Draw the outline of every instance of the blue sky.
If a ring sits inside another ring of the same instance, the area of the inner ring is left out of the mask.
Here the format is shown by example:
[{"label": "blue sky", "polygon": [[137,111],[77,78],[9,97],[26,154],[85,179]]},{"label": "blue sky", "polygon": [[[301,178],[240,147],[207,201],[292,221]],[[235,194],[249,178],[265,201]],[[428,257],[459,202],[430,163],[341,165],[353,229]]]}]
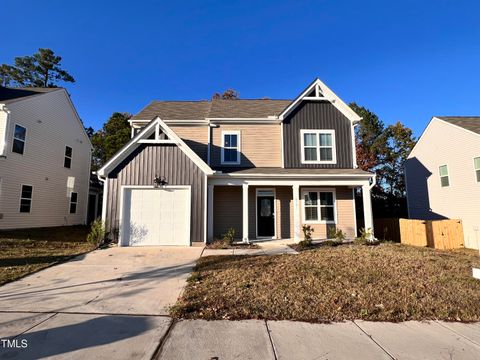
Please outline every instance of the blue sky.
[{"label": "blue sky", "polygon": [[12,63],[15,56],[32,54],[40,47],[48,47],[63,57],[63,66],[77,79],[76,83],[66,85],[85,124],[98,130],[113,111],[137,112],[153,99],[175,100],[208,99],[214,92],[232,88],[237,90],[242,98],[293,98],[317,76],[321,79],[346,102],[354,101],[376,112],[386,124],[400,120],[419,135],[432,115],[480,115],[480,24],[478,20],[480,5],[479,1],[279,1],[145,1],[124,1],[2,0],[2,24],[2,47],[0,63]]}]

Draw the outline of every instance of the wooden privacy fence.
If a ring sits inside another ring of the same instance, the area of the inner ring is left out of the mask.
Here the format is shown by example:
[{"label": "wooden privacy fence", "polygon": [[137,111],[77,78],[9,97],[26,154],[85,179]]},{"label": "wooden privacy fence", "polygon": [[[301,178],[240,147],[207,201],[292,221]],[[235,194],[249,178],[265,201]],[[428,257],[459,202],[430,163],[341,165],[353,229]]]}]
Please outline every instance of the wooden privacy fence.
[{"label": "wooden privacy fence", "polygon": [[402,219],[391,218],[393,219],[375,219],[374,224],[374,228],[375,236],[379,238],[398,242],[409,245],[420,246],[426,246],[444,250],[460,248],[464,246],[464,240],[463,229],[461,220],[454,219],[444,220],[424,220]]}]

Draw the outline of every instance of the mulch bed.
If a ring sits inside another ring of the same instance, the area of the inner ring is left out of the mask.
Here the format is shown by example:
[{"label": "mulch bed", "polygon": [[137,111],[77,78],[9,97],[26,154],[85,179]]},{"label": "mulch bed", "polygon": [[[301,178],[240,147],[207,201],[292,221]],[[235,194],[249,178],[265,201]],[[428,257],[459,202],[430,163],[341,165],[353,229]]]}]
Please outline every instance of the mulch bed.
[{"label": "mulch bed", "polygon": [[384,243],[377,246],[347,245],[332,247],[323,246],[316,249],[302,252],[298,255],[266,256],[208,256],[200,259],[181,298],[171,310],[171,315],[178,318],[225,319],[252,319],[293,320],[315,322],[325,322],[360,319],[378,321],[431,320],[435,319],[451,321],[480,321],[480,281],[471,277],[472,265],[480,267],[480,258],[477,251],[462,250],[449,252],[389,243]]}]

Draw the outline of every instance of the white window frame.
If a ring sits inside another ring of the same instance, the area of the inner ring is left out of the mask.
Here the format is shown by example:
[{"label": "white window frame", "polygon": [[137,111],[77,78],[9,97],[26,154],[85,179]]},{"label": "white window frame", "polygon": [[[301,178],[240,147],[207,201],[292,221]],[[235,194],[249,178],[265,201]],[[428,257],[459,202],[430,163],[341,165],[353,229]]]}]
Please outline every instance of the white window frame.
[{"label": "white window frame", "polygon": [[[20,198],[18,212],[21,214],[30,214],[32,211],[33,204],[33,200],[34,186],[29,184],[20,184]],[[23,186],[30,186],[32,189],[31,198],[23,198],[22,196],[23,190]],[[22,200],[30,200],[30,208],[28,212],[21,212],[21,204]]]},{"label": "white window frame", "polygon": [[474,175],[475,182],[479,184],[480,184],[480,182],[477,178],[477,171],[480,171],[480,168],[477,169],[475,166],[475,161],[477,158],[480,159],[480,156],[477,156],[473,158]]},{"label": "white window frame", "polygon": [[[73,215],[77,214],[78,202],[78,197],[79,195],[77,191],[71,191],[70,193],[69,206],[68,210],[68,214]],[[72,200],[72,194],[75,193],[77,194],[77,199],[74,203]],[[75,204],[75,212],[73,213],[69,210],[71,210],[71,205],[74,204]]]},{"label": "white window frame", "polygon": [[[335,130],[315,129],[300,129],[300,142],[301,146],[300,150],[301,154],[301,164],[337,164],[336,157],[336,147],[335,134]],[[317,138],[317,145],[315,146],[317,151],[317,160],[305,160],[305,152],[304,135],[306,134],[315,134]],[[320,160],[320,148],[330,148],[330,146],[326,147],[327,146],[320,146],[320,134],[328,134],[332,136],[332,160]]]},{"label": "white window frame", "polygon": [[[65,145],[64,156],[64,160],[63,167],[66,169],[71,169],[73,164],[73,147],[68,145]],[[65,159],[68,158],[70,159],[70,167],[66,167],[65,164]],[[71,156],[68,156],[66,155],[66,151],[67,147],[71,149]]]},{"label": "white window frame", "polygon": [[[241,161],[241,135],[240,131],[222,131],[221,135],[222,139],[221,144],[222,144],[221,151],[221,164],[224,165],[239,165]],[[236,149],[237,151],[237,160],[233,162],[229,161],[225,161],[224,157],[225,143],[225,135],[236,135],[237,137],[237,147],[230,147],[227,149]]]},{"label": "white window frame", "polygon": [[[439,173],[438,172],[440,183],[440,188],[446,188],[451,187],[452,183],[451,184],[451,179],[449,171],[449,168],[447,164],[441,164],[443,165],[439,165],[438,169]],[[447,170],[447,175],[442,176],[440,173],[440,168],[442,167],[445,166]],[[442,177],[447,177],[448,179],[448,186],[442,186]]]},{"label": "white window frame", "polygon": [[[337,224],[337,211],[336,194],[336,190],[333,188],[301,188],[301,196],[302,222],[305,224]],[[319,216],[318,220],[306,220],[305,211],[305,195],[309,192],[317,192],[317,202],[318,216]],[[328,205],[320,205],[320,193],[327,192],[332,193],[333,201],[333,213],[334,219],[332,220],[321,220],[321,207],[332,207],[332,206]]]},{"label": "white window frame", "polygon": [[[24,155],[26,151],[26,146],[27,134],[28,130],[27,127],[17,123],[14,123],[12,137],[12,141],[11,152],[18,155]],[[24,140],[16,138],[15,135],[15,131],[16,125],[25,129],[25,138]],[[20,153],[13,151],[14,144],[15,140],[23,142],[24,147],[23,148],[23,153],[20,154]]]}]

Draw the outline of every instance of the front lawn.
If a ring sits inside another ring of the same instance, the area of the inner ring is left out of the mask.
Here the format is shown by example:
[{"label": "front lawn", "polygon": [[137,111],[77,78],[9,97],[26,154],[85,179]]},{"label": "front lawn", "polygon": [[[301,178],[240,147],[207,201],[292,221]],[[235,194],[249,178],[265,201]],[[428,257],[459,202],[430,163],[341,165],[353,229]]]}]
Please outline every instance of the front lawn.
[{"label": "front lawn", "polygon": [[462,250],[451,252],[386,243],[378,246],[344,245],[333,247],[322,247],[295,255],[269,256],[209,256],[200,259],[181,298],[171,310],[172,316],[186,318],[221,319],[262,319],[322,322],[361,319],[379,321],[397,321],[434,319],[464,321],[480,321],[480,281],[471,277],[472,265],[480,266],[480,258],[477,251]]},{"label": "front lawn", "polygon": [[86,242],[86,237],[88,233],[88,227],[84,226],[71,226],[67,227],[63,227],[6,231],[0,231],[0,285],[15,280],[20,277],[46,267],[54,263],[67,259],[73,255],[81,254],[89,251],[93,249],[93,245]]}]

